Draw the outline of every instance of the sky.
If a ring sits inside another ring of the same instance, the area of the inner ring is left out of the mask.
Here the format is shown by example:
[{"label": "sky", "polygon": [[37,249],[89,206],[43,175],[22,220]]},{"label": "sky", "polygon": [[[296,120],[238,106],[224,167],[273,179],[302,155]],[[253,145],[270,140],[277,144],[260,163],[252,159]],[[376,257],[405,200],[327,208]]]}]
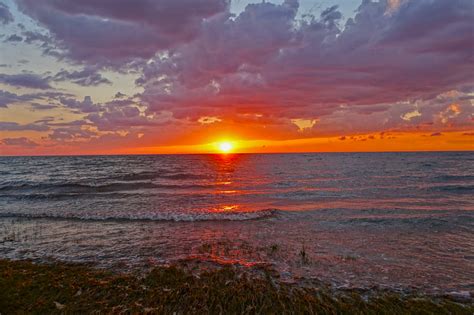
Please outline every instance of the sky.
[{"label": "sky", "polygon": [[233,0],[0,0],[0,155],[197,153],[216,152],[224,141],[231,143],[235,152],[414,151],[437,150],[474,150],[474,2],[470,0],[299,0]]}]

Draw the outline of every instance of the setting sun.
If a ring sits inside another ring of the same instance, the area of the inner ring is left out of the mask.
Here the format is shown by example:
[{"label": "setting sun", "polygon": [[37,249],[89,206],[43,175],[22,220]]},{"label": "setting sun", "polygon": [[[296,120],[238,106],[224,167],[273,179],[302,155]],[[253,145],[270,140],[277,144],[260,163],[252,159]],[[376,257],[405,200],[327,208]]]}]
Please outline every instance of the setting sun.
[{"label": "setting sun", "polygon": [[234,147],[232,143],[230,142],[224,141],[226,142],[220,142],[218,145],[219,150],[223,153],[228,153],[232,151]]}]

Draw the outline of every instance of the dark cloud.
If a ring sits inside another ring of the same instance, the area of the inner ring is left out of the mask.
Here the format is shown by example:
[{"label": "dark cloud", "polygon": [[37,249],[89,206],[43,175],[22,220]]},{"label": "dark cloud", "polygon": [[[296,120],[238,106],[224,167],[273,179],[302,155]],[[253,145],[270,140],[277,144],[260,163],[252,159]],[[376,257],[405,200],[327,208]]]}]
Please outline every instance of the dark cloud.
[{"label": "dark cloud", "polygon": [[24,101],[28,101],[32,100],[32,98],[27,96],[22,96],[6,91],[0,90],[0,108],[5,108],[9,105],[18,102]]},{"label": "dark cloud", "polygon": [[83,113],[97,112],[101,110],[101,106],[98,104],[93,103],[93,102],[90,96],[85,96],[83,100],[84,101],[77,101],[76,99],[72,98],[66,98],[64,97],[60,98],[60,102],[65,106],[71,109],[73,109]]},{"label": "dark cloud", "polygon": [[35,142],[25,137],[19,137],[17,138],[5,138],[0,141],[3,145],[13,146],[30,147],[35,147],[39,145]]},{"label": "dark cloud", "polygon": [[48,79],[40,76],[36,74],[26,73],[22,73],[20,74],[11,74],[13,75],[5,74],[0,74],[0,83],[6,84],[17,87],[22,87],[36,89],[50,89],[51,87],[49,84]]},{"label": "dark cloud", "polygon": [[34,124],[26,124],[22,125],[14,122],[4,122],[0,121],[0,130],[3,131],[48,131],[49,129],[50,128],[44,125]]},{"label": "dark cloud", "polygon": [[0,106],[5,108],[12,104],[19,103],[27,103],[32,101],[37,100],[53,101],[60,98],[65,98],[73,96],[69,93],[53,92],[48,92],[32,93],[19,95],[11,92],[0,90]]},{"label": "dark cloud", "polygon": [[53,116],[51,120],[50,117],[44,118],[46,119],[36,121],[35,123],[44,123],[49,126],[54,127],[70,127],[74,126],[75,127],[79,126],[79,127],[88,125],[92,125],[90,123],[85,120],[77,120],[65,122],[55,122],[55,120]]},{"label": "dark cloud", "polygon": [[49,136],[50,139],[57,141],[79,141],[88,140],[98,135],[96,133],[89,130],[83,129],[79,126],[72,126],[67,128],[58,128],[54,129],[52,133]]},{"label": "dark cloud", "polygon": [[9,36],[3,41],[6,42],[21,42],[23,41],[23,37],[20,36],[16,34],[13,34]]},{"label": "dark cloud", "polygon": [[0,23],[5,25],[11,22],[13,22],[14,19],[13,16],[10,11],[8,5],[7,7],[4,3],[0,3]]},{"label": "dark cloud", "polygon": [[62,70],[53,76],[52,80],[57,81],[69,81],[76,84],[83,86],[97,86],[103,84],[112,84],[112,82],[106,78],[101,75],[96,68],[92,67],[87,67],[79,71],[74,71]]},{"label": "dark cloud", "polygon": [[321,14],[321,21],[330,28],[338,26],[338,21],[342,18],[342,14],[338,11],[338,7],[339,6],[335,5],[331,7],[324,10]]},{"label": "dark cloud", "polygon": [[48,110],[53,109],[58,107],[57,105],[51,104],[47,104],[31,103],[30,105],[33,111],[40,110]]},{"label": "dark cloud", "polygon": [[195,37],[199,30],[203,20],[228,9],[227,0],[159,0],[153,1],[147,0],[97,1],[87,0],[83,1],[69,0],[64,1],[44,0],[17,0],[19,8],[26,14],[37,20],[52,33],[71,58],[82,61],[86,60],[92,63],[125,60],[136,57],[148,58],[154,55],[157,50],[170,48],[179,43],[188,41]]},{"label": "dark cloud", "polygon": [[112,84],[111,81],[101,75],[98,69],[94,67],[85,67],[84,69],[77,71],[71,71],[63,69],[53,76],[47,77],[43,77],[36,74],[28,73],[15,74],[11,75],[7,74],[0,74],[0,83],[2,83],[18,87],[23,87],[39,89],[50,89],[51,87],[49,81],[60,82],[68,81],[83,86],[97,86],[103,84]]},{"label": "dark cloud", "polygon": [[368,114],[386,110],[399,102],[431,99],[446,91],[461,90],[473,85],[474,66],[472,44],[472,24],[474,20],[474,11],[469,0],[430,0],[406,1],[398,8],[390,8],[388,1],[363,1],[354,17],[348,20],[344,28],[338,27],[341,15],[335,6],[325,10],[319,18],[298,19],[296,15],[297,1],[286,1],[280,5],[262,3],[249,5],[238,17],[217,16],[206,21],[200,34],[195,40],[172,51],[168,56],[156,58],[145,67],[143,76],[136,82],[146,88],[141,99],[150,105],[150,111],[172,110],[176,117],[193,117],[212,114],[224,116],[239,112],[255,113],[293,118],[314,118],[332,114],[340,110],[342,104],[354,108],[353,112]]},{"label": "dark cloud", "polygon": [[52,44],[53,42],[52,38],[49,36],[36,31],[25,31],[21,34],[25,37],[25,43],[31,44],[32,43],[38,42],[44,45]]},{"label": "dark cloud", "polygon": [[103,104],[101,112],[90,113],[86,118],[99,128],[99,130],[112,130],[129,129],[132,127],[154,126],[161,125],[169,121],[170,117],[152,117],[141,111],[138,104],[131,100],[127,99],[117,99]]},{"label": "dark cloud", "polygon": [[126,97],[127,95],[120,92],[117,92],[114,97],[116,99],[118,99]]}]

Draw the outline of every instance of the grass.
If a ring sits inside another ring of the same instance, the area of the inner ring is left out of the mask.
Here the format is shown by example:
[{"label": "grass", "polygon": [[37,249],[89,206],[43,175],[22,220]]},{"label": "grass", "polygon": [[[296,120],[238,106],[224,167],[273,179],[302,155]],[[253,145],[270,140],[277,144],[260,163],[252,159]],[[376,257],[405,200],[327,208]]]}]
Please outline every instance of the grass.
[{"label": "grass", "polygon": [[27,261],[16,261],[0,260],[0,314],[13,314],[38,313],[44,314],[67,313],[87,314],[92,313],[108,313],[205,314],[472,314],[474,309],[473,305],[460,304],[445,298],[440,298],[417,296],[404,296],[388,292],[372,292],[369,297],[365,297],[354,291],[332,292],[324,288],[304,288],[293,285],[281,283],[267,273],[257,276],[229,267],[201,273],[197,275],[175,266],[157,268],[144,275],[114,273],[85,266],[59,263],[51,264],[37,264]]},{"label": "grass", "polygon": [[277,244],[272,244],[270,247],[270,254],[275,254],[279,249],[279,245]]},{"label": "grass", "polygon": [[303,244],[301,251],[300,249],[299,255],[301,259],[302,264],[308,264],[309,262],[309,258],[307,253],[305,249],[305,247]]}]

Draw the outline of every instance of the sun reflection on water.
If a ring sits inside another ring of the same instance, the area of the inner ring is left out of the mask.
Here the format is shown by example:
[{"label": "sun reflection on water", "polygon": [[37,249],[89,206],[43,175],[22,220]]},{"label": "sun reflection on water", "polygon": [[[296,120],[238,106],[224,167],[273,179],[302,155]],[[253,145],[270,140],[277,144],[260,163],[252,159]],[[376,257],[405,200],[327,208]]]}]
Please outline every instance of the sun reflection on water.
[{"label": "sun reflection on water", "polygon": [[220,208],[224,211],[234,211],[239,209],[240,207],[240,205],[225,205]]}]

